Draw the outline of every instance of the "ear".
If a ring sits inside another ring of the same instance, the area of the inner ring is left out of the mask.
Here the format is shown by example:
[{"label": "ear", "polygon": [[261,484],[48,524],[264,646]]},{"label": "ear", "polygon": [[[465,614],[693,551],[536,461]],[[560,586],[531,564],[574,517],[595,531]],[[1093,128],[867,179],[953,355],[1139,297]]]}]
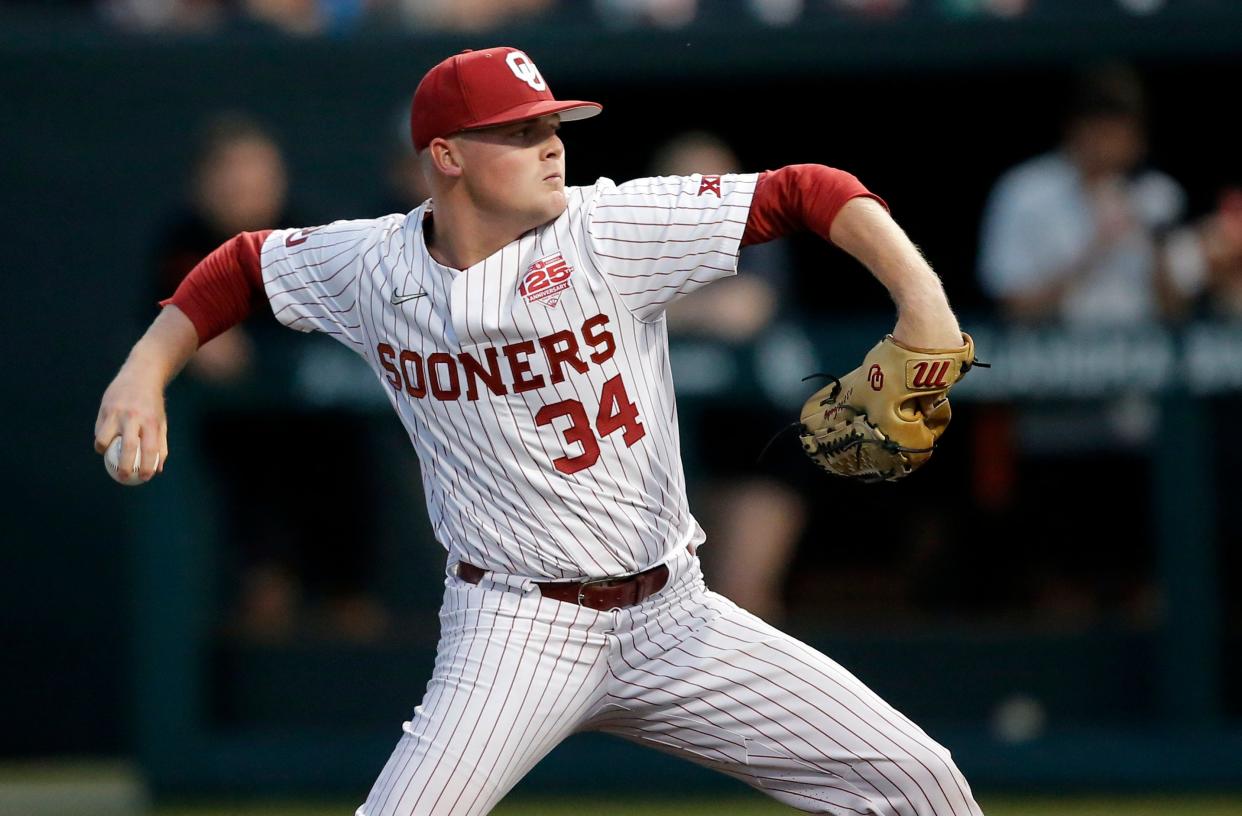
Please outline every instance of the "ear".
[{"label": "ear", "polygon": [[439,173],[446,176],[455,178],[461,176],[463,167],[463,159],[460,145],[444,138],[436,137],[428,146],[430,164]]}]

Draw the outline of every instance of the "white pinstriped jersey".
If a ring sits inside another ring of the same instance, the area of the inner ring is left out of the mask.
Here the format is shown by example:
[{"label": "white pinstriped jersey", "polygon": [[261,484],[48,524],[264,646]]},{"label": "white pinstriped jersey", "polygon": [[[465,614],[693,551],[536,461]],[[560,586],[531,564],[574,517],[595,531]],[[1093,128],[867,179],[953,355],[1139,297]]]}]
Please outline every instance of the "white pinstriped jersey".
[{"label": "white pinstriped jersey", "polygon": [[380,378],[417,451],[432,528],[451,557],[506,575],[561,579],[620,575],[644,569],[705,538],[687,503],[663,310],[673,299],[734,271],[757,174],[639,179],[619,185],[601,177],[594,186],[566,188],[567,211],[463,272],[438,264],[427,251],[422,230],[430,201],[408,214],[272,232],[261,249],[264,284],[276,318],[294,329],[330,333],[365,357]]}]

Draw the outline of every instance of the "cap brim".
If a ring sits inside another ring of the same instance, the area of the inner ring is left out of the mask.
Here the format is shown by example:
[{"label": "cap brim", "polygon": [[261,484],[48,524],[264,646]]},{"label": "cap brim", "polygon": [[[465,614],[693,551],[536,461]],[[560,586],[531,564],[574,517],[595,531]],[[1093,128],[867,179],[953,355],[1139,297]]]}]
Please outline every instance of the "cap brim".
[{"label": "cap brim", "polygon": [[559,114],[562,121],[575,121],[592,117],[602,112],[602,104],[577,100],[541,100],[534,102],[523,103],[479,122],[474,123],[462,130],[473,130],[537,118],[552,114]]}]

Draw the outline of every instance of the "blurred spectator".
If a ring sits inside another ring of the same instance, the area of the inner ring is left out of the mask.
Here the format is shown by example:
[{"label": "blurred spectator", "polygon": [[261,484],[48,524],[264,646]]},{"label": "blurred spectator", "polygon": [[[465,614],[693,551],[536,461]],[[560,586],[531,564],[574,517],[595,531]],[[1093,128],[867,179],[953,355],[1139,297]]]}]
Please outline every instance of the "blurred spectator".
[{"label": "blurred spectator", "polygon": [[105,18],[126,29],[155,32],[199,32],[215,30],[238,21],[249,21],[272,27],[286,34],[307,36],[350,29],[359,24],[367,13],[383,5],[389,0],[100,0],[99,7]]},{"label": "blurred spectator", "polygon": [[1203,295],[1196,310],[1201,316],[1242,320],[1242,188],[1232,187],[1221,192],[1216,210],[1194,223],[1176,231],[1169,237],[1167,255],[1172,276],[1187,290],[1202,289]]},{"label": "blurred spectator", "polygon": [[896,17],[906,11],[908,4],[907,0],[833,0],[833,5],[841,11],[855,15],[878,18]]},{"label": "blurred spectator", "polygon": [[784,26],[793,24],[802,16],[805,10],[805,0],[747,0],[747,6],[756,19],[768,25],[777,26]]},{"label": "blurred spectator", "polygon": [[[1014,19],[1039,16],[1072,25],[1080,14],[1094,24],[1100,12],[1111,12],[1115,20],[1158,14],[1169,8],[1168,0],[1112,0],[1106,3],[1085,3],[1077,0],[871,0],[651,0],[0,0],[0,5],[96,6],[107,20],[127,29],[156,32],[205,32],[240,23],[257,22],[292,35],[334,34],[372,23],[387,29],[394,19],[411,31],[494,32],[537,17],[555,18],[558,23],[597,25],[619,28],[647,27],[673,30],[698,25],[737,24],[741,18],[752,24],[775,26],[848,20],[903,22],[937,16],[949,19],[988,17]],[[1228,8],[1231,0],[1198,0],[1197,5],[1203,12]]]},{"label": "blurred spectator", "polygon": [[621,26],[645,25],[669,29],[682,28],[694,22],[699,13],[699,0],[595,0],[594,4],[601,21],[608,25]]},{"label": "blurred spectator", "polygon": [[105,18],[123,29],[146,31],[169,31],[184,32],[212,30],[223,24],[233,12],[222,0],[100,0],[98,7]]},{"label": "blurred spectator", "polygon": [[414,29],[429,29],[476,33],[492,31],[502,26],[541,14],[553,6],[556,0],[392,0],[407,25]]},{"label": "blurred spectator", "polygon": [[[989,197],[982,228],[979,272],[984,290],[996,300],[1007,319],[1024,322],[1059,322],[1078,327],[1119,327],[1184,316],[1203,285],[1203,275],[1187,271],[1185,240],[1170,239],[1184,215],[1186,195],[1170,176],[1142,165],[1147,150],[1144,93],[1137,77],[1128,67],[1112,66],[1084,73],[1072,99],[1059,149],[1022,163],[1002,176]],[[1026,409],[1019,414],[1018,442],[1032,451],[1083,453],[1087,445],[1141,453],[1152,437],[1157,419],[1155,405],[1145,397],[1124,396],[1106,405],[1067,405]]]},{"label": "blurred spectator", "polygon": [[[782,590],[794,546],[804,529],[806,511],[803,500],[788,480],[796,477],[773,457],[765,468],[754,463],[769,436],[788,422],[788,417],[771,409],[747,409],[713,401],[687,429],[703,440],[697,447],[704,478],[713,481],[712,490],[702,492],[713,497],[706,516],[709,549],[704,562],[716,590],[766,620],[778,620],[784,613]],[[717,282],[673,303],[667,313],[670,332],[696,335],[734,343],[752,342],[776,317],[781,292],[787,289],[790,263],[786,243],[779,241],[744,248],[740,254],[738,275]],[[724,174],[739,171],[739,161],[729,146],[713,134],[693,132],[677,136],[658,150],[651,166],[654,175]]]},{"label": "blurred spectator", "polygon": [[[357,445],[307,444],[311,441],[361,434],[360,420],[349,415],[317,411],[275,413],[231,408],[213,412],[204,418],[201,447],[227,493],[225,532],[238,543],[242,560],[240,586],[235,613],[236,627],[246,637],[274,640],[289,637],[305,624],[303,601],[322,603],[329,634],[365,640],[378,636],[386,625],[386,614],[366,592],[375,538],[368,525],[375,514],[364,509],[372,503],[366,481],[370,468]],[[159,238],[155,255],[155,299],[166,298],[203,257],[236,233],[304,222],[286,211],[286,170],[279,147],[267,132],[246,117],[230,114],[218,117],[204,130],[195,163],[188,207],[169,221]],[[285,345],[287,331],[260,312],[258,319],[233,329],[203,346],[187,365],[187,374],[209,388],[242,394],[253,384],[256,345],[271,353]],[[359,512],[347,514],[321,514],[313,510],[343,504]]]},{"label": "blurred spectator", "polygon": [[[285,207],[287,180],[282,154],[273,139],[255,123],[242,116],[230,114],[217,117],[204,132],[197,151],[189,206],[165,225],[156,250],[157,264],[156,295],[165,298],[201,259],[237,232],[269,228],[287,222]],[[238,327],[205,344],[189,363],[188,372],[201,379],[222,384],[240,379],[249,368],[253,354],[252,343],[245,329]]]},{"label": "blurred spectator", "polygon": [[1059,149],[1028,161],[1007,172],[993,190],[984,216],[980,264],[981,282],[1009,318],[1026,321],[1060,320],[1080,324],[1125,324],[1180,314],[1187,299],[1193,295],[1171,278],[1162,250],[1161,237],[1184,217],[1186,197],[1180,186],[1167,175],[1141,165],[1147,151],[1144,96],[1137,78],[1129,69],[1114,67],[1092,72],[1078,88]]},{"label": "blurred spectator", "polygon": [[[1019,165],[1002,176],[990,196],[982,225],[979,271],[983,287],[1010,320],[1031,323],[1062,323],[1077,328],[1125,327],[1184,315],[1201,284],[1175,269],[1169,236],[1184,215],[1186,196],[1173,178],[1143,165],[1147,149],[1145,97],[1137,76],[1127,67],[1111,66],[1084,73],[1073,96],[1060,148]],[[992,462],[990,479],[1004,487],[976,485],[982,503],[1008,517],[1002,526],[1021,530],[1035,546],[1025,567],[1029,591],[1042,613],[1072,617],[1120,609],[1142,619],[1151,613],[1153,559],[1147,497],[1151,491],[1149,453],[1160,415],[1154,399],[1136,392],[1100,402],[1050,401],[986,413],[976,427],[977,454]],[[1126,514],[1100,514],[1098,507],[1127,506]]]},{"label": "blurred spectator", "polygon": [[1223,194],[1217,211],[1206,219],[1200,228],[1199,236],[1202,243],[1214,312],[1235,319],[1242,318],[1242,188],[1232,188]]},{"label": "blurred spectator", "polygon": [[245,15],[253,20],[267,24],[284,32],[295,35],[311,35],[320,33],[325,29],[327,20],[323,6],[318,0],[243,0],[243,7]]}]

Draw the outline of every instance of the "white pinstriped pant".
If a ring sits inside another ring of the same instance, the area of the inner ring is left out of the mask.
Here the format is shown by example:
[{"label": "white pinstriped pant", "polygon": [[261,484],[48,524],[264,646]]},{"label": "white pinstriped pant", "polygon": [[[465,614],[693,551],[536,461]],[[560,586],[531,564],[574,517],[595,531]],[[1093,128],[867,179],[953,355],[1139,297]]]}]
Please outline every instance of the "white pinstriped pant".
[{"label": "white pinstriped pant", "polygon": [[801,811],[837,814],[982,816],[966,782],[947,751],[832,660],[765,623],[704,586],[697,558],[681,550],[669,563],[670,579],[664,590],[635,607],[602,612],[541,597],[537,588],[524,591],[449,578],[440,617],[442,629],[434,672],[425,696],[357,816],[410,816],[487,813],[543,757],[564,738],[580,730],[611,733],[726,773]]}]

